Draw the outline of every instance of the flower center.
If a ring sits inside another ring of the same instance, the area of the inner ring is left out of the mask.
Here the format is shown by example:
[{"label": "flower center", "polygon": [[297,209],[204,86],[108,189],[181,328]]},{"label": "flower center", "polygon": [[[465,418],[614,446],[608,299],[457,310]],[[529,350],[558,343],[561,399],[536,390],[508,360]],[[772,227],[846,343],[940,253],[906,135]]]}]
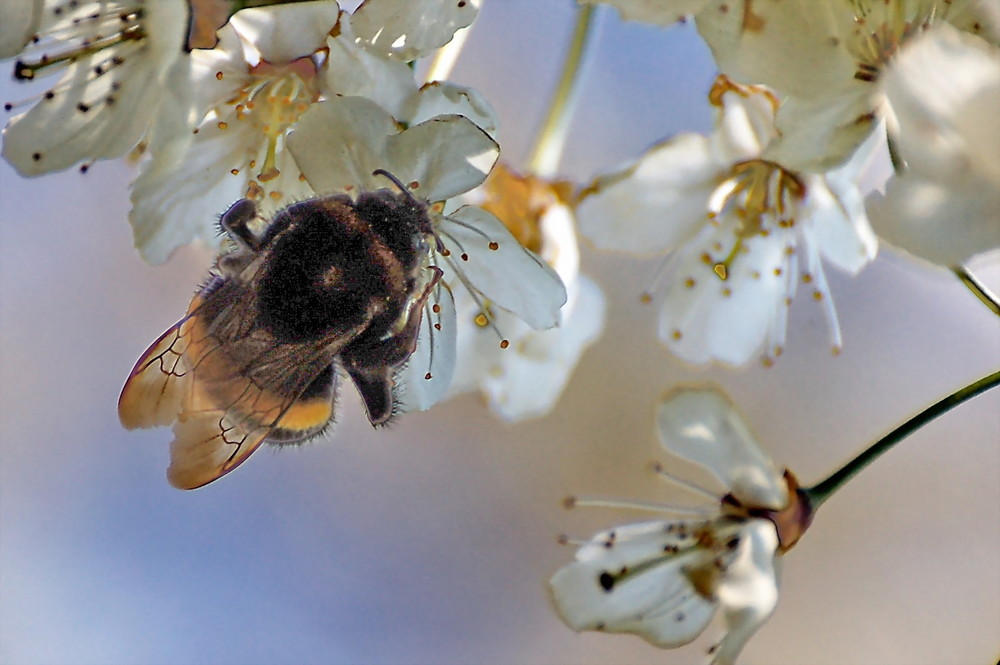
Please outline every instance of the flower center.
[{"label": "flower center", "polygon": [[783,554],[792,548],[799,540],[811,524],[814,516],[814,509],[806,493],[801,489],[796,477],[790,470],[786,469],[783,475],[788,491],[788,503],[784,508],[777,510],[745,506],[731,494],[725,495],[722,500],[722,510],[723,514],[739,518],[749,517],[766,519],[772,522],[776,529],[779,543],[778,552]]},{"label": "flower center", "polygon": [[926,7],[907,0],[895,0],[887,2],[873,2],[854,0],[855,28],[853,38],[847,45],[848,50],[857,60],[857,67],[854,78],[866,82],[875,82],[881,71],[906,41],[915,34],[927,28],[935,18],[935,6]]},{"label": "flower center", "polygon": [[[252,124],[254,132],[266,136],[267,149],[257,177],[260,182],[267,182],[278,177],[280,172],[276,165],[276,155],[287,131],[311,105],[319,99],[316,65],[310,57],[303,57],[288,63],[277,65],[262,61],[250,69],[251,81],[225,102],[232,108],[230,113],[218,114],[234,118],[240,122],[248,122]],[[225,129],[223,120],[219,126]]]},{"label": "flower center", "polygon": [[774,228],[792,228],[795,223],[794,215],[806,192],[806,186],[797,176],[774,163],[766,160],[756,159],[738,163],[733,166],[729,175],[715,191],[709,201],[709,218],[711,223],[719,224],[718,220],[723,217],[737,220],[733,245],[727,254],[721,257],[705,253],[702,258],[703,262],[712,267],[713,271],[720,280],[727,280],[736,257],[743,251],[747,240],[755,235],[768,236]]},{"label": "flower center", "polygon": [[508,229],[523,246],[537,253],[541,251],[543,238],[540,226],[542,216],[552,201],[548,183],[531,176],[521,176],[502,163],[498,163],[484,185],[486,192],[486,198],[481,207],[496,216]]}]

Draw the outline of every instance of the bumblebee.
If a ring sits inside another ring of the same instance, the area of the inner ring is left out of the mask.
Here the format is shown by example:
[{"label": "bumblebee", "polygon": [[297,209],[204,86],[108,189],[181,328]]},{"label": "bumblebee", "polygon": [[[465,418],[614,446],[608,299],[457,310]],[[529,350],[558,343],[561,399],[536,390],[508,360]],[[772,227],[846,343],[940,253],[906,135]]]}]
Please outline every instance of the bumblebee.
[{"label": "bumblebee", "polygon": [[180,489],[198,488],[232,471],[265,442],[281,445],[300,443],[323,432],[335,419],[338,385],[346,374],[357,389],[373,426],[385,424],[393,415],[398,402],[395,376],[415,350],[424,305],[441,277],[441,269],[429,264],[430,244],[436,241],[426,202],[417,199],[392,175],[380,170],[374,173],[389,178],[399,189],[324,196],[295,203],[278,212],[262,231],[255,231],[257,205],[248,198],[234,203],[219,221],[234,248],[219,256],[209,279],[192,300],[186,315],[152,344],[138,360],[125,383],[118,404],[119,419],[127,429],[174,425],[168,481]]}]

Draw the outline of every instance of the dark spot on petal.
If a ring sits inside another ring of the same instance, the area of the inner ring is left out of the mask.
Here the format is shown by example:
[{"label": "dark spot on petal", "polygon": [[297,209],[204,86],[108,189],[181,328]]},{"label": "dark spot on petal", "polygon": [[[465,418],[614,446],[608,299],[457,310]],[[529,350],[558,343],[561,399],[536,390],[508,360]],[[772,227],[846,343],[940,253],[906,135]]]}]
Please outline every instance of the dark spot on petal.
[{"label": "dark spot on petal", "polygon": [[604,591],[610,592],[613,587],[615,583],[615,578],[609,573],[606,571],[602,572],[598,579],[599,584]]}]

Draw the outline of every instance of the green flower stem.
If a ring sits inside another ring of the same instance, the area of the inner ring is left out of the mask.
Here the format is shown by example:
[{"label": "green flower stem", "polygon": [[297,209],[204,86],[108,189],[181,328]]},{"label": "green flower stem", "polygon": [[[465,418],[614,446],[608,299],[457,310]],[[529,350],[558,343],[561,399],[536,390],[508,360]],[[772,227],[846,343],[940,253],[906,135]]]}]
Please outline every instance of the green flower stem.
[{"label": "green flower stem", "polygon": [[812,509],[816,509],[855,475],[896,444],[921,427],[955,407],[983,392],[1000,384],[1000,370],[983,378],[955,392],[919,413],[883,437],[826,479],[812,487],[802,489],[808,498]]},{"label": "green flower stem", "polygon": [[987,306],[993,314],[1000,316],[1000,303],[994,295],[973,275],[964,267],[964,266],[952,267],[952,271],[965,286],[982,302]]},{"label": "green flower stem", "polygon": [[528,164],[529,171],[538,176],[548,178],[554,176],[561,157],[579,88],[581,65],[589,43],[593,34],[595,7],[589,4],[577,7],[577,17],[574,32],[564,61],[560,80],[550,104],[549,111],[541,130]]}]

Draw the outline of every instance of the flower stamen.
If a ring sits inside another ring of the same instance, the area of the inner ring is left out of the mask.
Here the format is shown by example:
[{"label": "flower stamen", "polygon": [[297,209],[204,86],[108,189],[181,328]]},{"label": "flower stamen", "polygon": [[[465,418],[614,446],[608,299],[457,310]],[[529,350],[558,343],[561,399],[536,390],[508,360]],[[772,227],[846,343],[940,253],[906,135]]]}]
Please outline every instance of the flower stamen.
[{"label": "flower stamen", "polygon": [[[93,14],[84,18],[73,19],[66,27],[54,29],[44,36],[36,36],[32,45],[27,50],[43,51],[34,59],[20,59],[15,63],[14,77],[19,80],[33,80],[37,74],[52,67],[71,64],[102,51],[127,42],[137,42],[145,39],[147,35],[141,22],[142,9],[129,12],[116,12],[113,16]],[[79,36],[79,43],[51,56],[48,49],[62,42],[72,40]],[[99,76],[103,73],[101,64],[95,68]],[[113,30],[108,34],[102,34],[105,29]],[[115,23],[121,24],[116,28]]]},{"label": "flower stamen", "polygon": [[719,260],[706,252],[704,261],[721,281],[729,280],[733,264],[739,255],[748,251],[747,242],[754,236],[768,236],[772,231],[771,226],[790,229],[794,224],[794,217],[787,215],[805,198],[806,186],[796,175],[773,162],[761,159],[754,159],[734,164],[729,175],[716,189],[709,203],[709,223],[717,224],[724,215],[737,220],[733,244],[723,259]]}]

